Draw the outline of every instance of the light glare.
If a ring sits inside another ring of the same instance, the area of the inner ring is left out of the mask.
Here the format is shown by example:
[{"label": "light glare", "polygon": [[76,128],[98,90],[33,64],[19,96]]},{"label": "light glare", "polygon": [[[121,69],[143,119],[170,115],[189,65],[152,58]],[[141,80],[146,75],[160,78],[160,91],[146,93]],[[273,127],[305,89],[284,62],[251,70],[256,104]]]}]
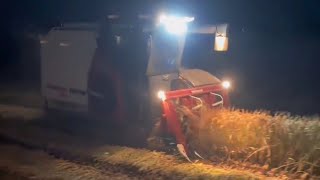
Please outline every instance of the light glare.
[{"label": "light glare", "polygon": [[188,26],[187,28],[187,23],[192,22],[194,19],[194,17],[182,17],[174,16],[160,15],[159,20],[161,24],[163,24],[166,30],[167,31],[172,34],[181,35],[187,32]]},{"label": "light glare", "polygon": [[187,25],[184,23],[171,23],[173,24],[169,23],[171,24],[166,24],[165,27],[168,32],[172,34],[176,34],[178,35],[183,34],[187,32]]},{"label": "light glare", "polygon": [[157,95],[159,99],[161,99],[163,102],[166,98],[166,96],[164,91],[160,90],[161,91],[158,91]]},{"label": "light glare", "polygon": [[224,81],[223,80],[222,85],[225,89],[229,89],[231,87],[231,83],[228,81]]},{"label": "light glare", "polygon": [[217,51],[227,51],[228,47],[228,38],[223,36],[216,36],[215,39],[215,43],[214,50]]}]

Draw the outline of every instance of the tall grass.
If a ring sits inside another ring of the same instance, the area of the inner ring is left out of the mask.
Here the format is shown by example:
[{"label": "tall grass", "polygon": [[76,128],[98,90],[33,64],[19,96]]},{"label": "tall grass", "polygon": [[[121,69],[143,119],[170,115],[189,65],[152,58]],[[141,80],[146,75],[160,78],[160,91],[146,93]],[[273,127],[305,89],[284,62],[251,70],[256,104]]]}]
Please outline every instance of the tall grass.
[{"label": "tall grass", "polygon": [[316,116],[314,117],[294,116],[284,113],[280,113],[273,115],[264,111],[258,111],[250,112],[241,110],[213,109],[202,108],[199,112],[189,112],[183,111],[191,123],[198,125],[199,131],[195,132],[191,130],[188,137],[190,144],[208,158],[212,160],[233,161],[254,164],[259,164],[275,171],[279,170],[291,173],[295,173],[320,175],[320,118]]}]

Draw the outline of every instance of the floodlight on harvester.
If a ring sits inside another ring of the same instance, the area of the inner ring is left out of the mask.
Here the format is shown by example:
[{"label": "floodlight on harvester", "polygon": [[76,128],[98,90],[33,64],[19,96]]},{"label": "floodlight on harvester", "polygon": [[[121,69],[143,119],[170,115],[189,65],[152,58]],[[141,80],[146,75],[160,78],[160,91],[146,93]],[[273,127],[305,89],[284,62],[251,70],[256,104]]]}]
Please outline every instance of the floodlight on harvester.
[{"label": "floodlight on harvester", "polygon": [[192,22],[194,19],[194,17],[188,17],[184,16],[182,17],[170,15],[166,15],[162,14],[164,15],[160,15],[159,20],[160,24],[164,25],[165,28],[168,33],[178,35],[182,35],[186,33],[188,29],[188,23]]}]

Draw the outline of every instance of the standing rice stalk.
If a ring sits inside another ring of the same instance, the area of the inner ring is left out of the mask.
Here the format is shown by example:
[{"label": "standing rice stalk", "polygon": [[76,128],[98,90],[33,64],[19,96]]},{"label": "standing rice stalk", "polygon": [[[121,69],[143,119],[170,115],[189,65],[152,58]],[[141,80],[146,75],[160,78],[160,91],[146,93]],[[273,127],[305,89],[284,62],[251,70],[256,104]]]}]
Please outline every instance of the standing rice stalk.
[{"label": "standing rice stalk", "polygon": [[[196,136],[189,137],[189,141],[197,145],[197,149],[208,158],[214,161],[235,161],[244,163],[259,164],[275,171],[284,171],[290,173],[294,173],[320,175],[320,118],[317,116],[312,117],[300,116],[293,116],[287,113],[278,113],[272,116],[269,112],[263,111],[257,111],[251,112],[243,110],[215,109],[213,110],[204,107],[199,112],[192,114],[193,123],[196,116],[198,117],[199,129]],[[190,117],[190,114],[185,115]]]}]

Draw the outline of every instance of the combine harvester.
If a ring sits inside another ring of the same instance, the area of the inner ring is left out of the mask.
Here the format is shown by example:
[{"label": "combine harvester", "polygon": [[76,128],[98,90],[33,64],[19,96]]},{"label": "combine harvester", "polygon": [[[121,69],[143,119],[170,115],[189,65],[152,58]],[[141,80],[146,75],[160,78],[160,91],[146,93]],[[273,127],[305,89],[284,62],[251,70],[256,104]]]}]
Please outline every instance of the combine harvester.
[{"label": "combine harvester", "polygon": [[199,69],[187,69],[182,66],[183,57],[186,39],[195,35],[204,35],[211,38],[214,43],[213,50],[218,51],[226,51],[228,47],[227,24],[216,25],[201,27],[193,24],[194,17],[163,15],[158,17],[140,16],[135,20],[125,21],[117,15],[111,15],[103,22],[97,24],[66,24],[60,27],[55,27],[45,36],[41,38],[41,49],[42,62],[41,66],[42,82],[42,94],[46,101],[46,108],[62,109],[72,111],[87,113],[91,119],[102,121],[111,121],[129,126],[132,120],[140,120],[149,131],[159,121],[162,133],[169,134],[175,138],[179,152],[188,159],[190,152],[187,147],[187,139],[183,129],[183,125],[186,118],[176,107],[183,106],[194,112],[199,110],[204,105],[214,108],[228,106],[228,89],[231,84],[227,81],[223,82],[209,73]]}]

